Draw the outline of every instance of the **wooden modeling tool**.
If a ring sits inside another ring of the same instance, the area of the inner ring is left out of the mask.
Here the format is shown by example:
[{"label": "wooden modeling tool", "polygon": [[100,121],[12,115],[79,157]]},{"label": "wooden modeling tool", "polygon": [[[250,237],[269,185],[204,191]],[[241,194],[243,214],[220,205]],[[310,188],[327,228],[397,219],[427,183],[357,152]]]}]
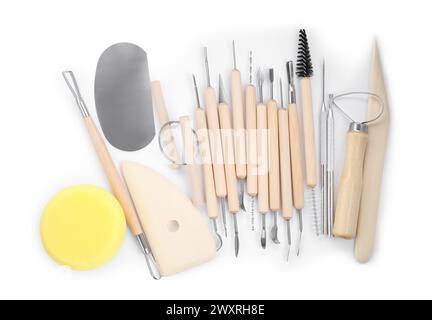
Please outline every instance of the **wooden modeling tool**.
[{"label": "wooden modeling tool", "polygon": [[279,152],[279,140],[278,117],[278,109],[277,102],[274,98],[274,69],[269,69],[270,99],[267,104],[267,119],[269,139],[269,150],[268,154],[269,168],[269,205],[273,218],[274,223],[271,232],[271,239],[276,244],[280,244],[278,237],[278,227],[277,220],[278,213],[281,207],[280,190],[280,175]]},{"label": "wooden modeling tool", "polygon": [[99,159],[115,195],[122,207],[128,224],[133,234],[137,239],[145,255],[147,264],[150,272],[154,279],[160,279],[161,276],[152,251],[145,234],[134,205],[111,157],[104,141],[100,133],[91,117],[86,105],[82,97],[76,80],[72,71],[64,71],[63,76],[74,97],[83,117],[92,142]]},{"label": "wooden modeling tool", "polygon": [[198,90],[195,76],[193,74],[193,81],[197,106],[195,114],[196,118],[196,123],[199,147],[202,164],[204,175],[204,185],[208,217],[212,222],[214,233],[217,243],[217,250],[221,248],[223,243],[222,238],[218,232],[217,224],[218,212],[218,207],[212,163],[210,144],[209,140],[205,110],[201,108]]},{"label": "wooden modeling tool", "polygon": [[232,44],[233,64],[233,69],[231,73],[231,98],[233,118],[234,140],[235,162],[236,175],[238,180],[240,180],[241,193],[240,194],[240,207],[242,211],[246,212],[244,201],[246,190],[246,183],[247,171],[246,158],[247,160],[246,149],[245,122],[244,117],[243,90],[240,71],[237,69],[235,43],[233,40]]},{"label": "wooden modeling tool", "polygon": [[300,84],[301,102],[303,118],[303,129],[305,156],[306,172],[306,183],[310,191],[312,211],[313,212],[314,230],[317,236],[320,234],[319,219],[319,211],[317,203],[317,196],[316,192],[317,180],[317,169],[315,145],[314,114],[313,114],[312,91],[311,78],[313,75],[313,69],[306,31],[303,28],[299,33],[299,37],[297,63],[296,73],[300,80]]},{"label": "wooden modeling tool", "polygon": [[298,214],[299,222],[299,233],[297,245],[297,257],[300,253],[301,243],[303,228],[303,222],[302,211],[304,204],[303,170],[302,165],[301,142],[300,129],[296,101],[296,92],[294,82],[294,72],[293,61],[287,62],[288,86],[288,100],[289,132],[291,156],[291,172],[292,180],[293,202],[295,208]]},{"label": "wooden modeling tool", "polygon": [[[359,263],[365,263],[369,261],[373,253],[376,234],[378,212],[379,208],[381,185],[386,151],[390,117],[389,114],[389,106],[384,78],[378,45],[376,41],[373,48],[372,61],[370,80],[370,92],[376,94],[382,98],[383,102],[383,114],[378,120],[369,126],[369,143],[366,152],[363,173],[363,186],[356,240],[355,243],[355,257]],[[371,117],[378,112],[380,107],[376,100],[371,98],[368,104],[368,117]]]},{"label": "wooden modeling tool", "polygon": [[[152,81],[151,84],[153,99],[156,112],[160,126],[163,126],[170,121],[164,98],[160,81]],[[179,169],[181,166],[180,162],[181,162],[175,139],[174,135],[170,127],[167,127],[164,131],[162,135],[162,141],[164,149],[169,148],[168,154],[172,162],[169,166],[173,169]]]},{"label": "wooden modeling tool", "polygon": [[229,212],[232,214],[235,234],[234,233],[235,254],[237,258],[239,251],[239,233],[238,228],[237,215],[240,210],[238,193],[234,157],[234,149],[233,130],[231,124],[229,108],[225,98],[224,92],[223,81],[221,75],[219,75],[219,116],[221,131],[225,168],[227,190],[228,208]]},{"label": "wooden modeling tool", "polygon": [[221,215],[223,221],[225,237],[227,235],[226,206],[227,189],[226,184],[223,150],[220,131],[220,127],[218,113],[218,105],[214,88],[211,85],[207,48],[204,48],[205,68],[206,68],[207,86],[205,90],[205,99],[206,111],[209,134],[213,168],[216,192],[216,194],[220,200]]},{"label": "wooden modeling tool", "polygon": [[268,162],[268,149],[267,108],[263,101],[263,88],[264,78],[260,68],[257,75],[259,95],[259,101],[257,107],[257,143],[258,177],[258,211],[261,215],[262,224],[261,235],[260,239],[262,248],[266,249],[266,216],[269,211],[269,199]]},{"label": "wooden modeling tool", "polygon": [[291,169],[290,148],[289,129],[288,125],[289,121],[288,115],[288,111],[284,106],[282,83],[282,79],[280,79],[280,93],[281,109],[278,110],[279,138],[280,166],[280,174],[281,196],[282,217],[286,221],[287,241],[287,262],[289,259],[291,248],[291,234],[290,221],[292,217],[292,212],[293,208],[292,201],[292,188]]},{"label": "wooden modeling tool", "polygon": [[257,112],[256,89],[252,81],[252,51],[250,51],[249,58],[249,83],[246,87],[245,101],[246,109],[246,119],[247,141],[247,192],[250,198],[250,210],[252,231],[254,231],[254,224],[256,205],[256,200],[258,193],[257,162]]}]

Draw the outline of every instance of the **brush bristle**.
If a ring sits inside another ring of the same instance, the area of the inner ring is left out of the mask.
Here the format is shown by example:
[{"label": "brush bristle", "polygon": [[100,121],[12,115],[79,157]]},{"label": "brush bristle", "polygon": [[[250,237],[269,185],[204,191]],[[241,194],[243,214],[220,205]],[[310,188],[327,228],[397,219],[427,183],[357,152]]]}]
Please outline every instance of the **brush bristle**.
[{"label": "brush bristle", "polygon": [[302,77],[311,77],[313,74],[313,67],[310,52],[306,31],[302,28],[299,33],[298,53],[297,60],[296,72],[297,76]]}]

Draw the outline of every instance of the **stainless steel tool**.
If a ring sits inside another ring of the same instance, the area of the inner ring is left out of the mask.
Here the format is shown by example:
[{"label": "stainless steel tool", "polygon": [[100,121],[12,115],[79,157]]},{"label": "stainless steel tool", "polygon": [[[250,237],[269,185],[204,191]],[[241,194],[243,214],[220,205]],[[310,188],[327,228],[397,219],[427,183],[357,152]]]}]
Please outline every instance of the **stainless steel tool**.
[{"label": "stainless steel tool", "polygon": [[[334,115],[333,108],[331,103],[329,103],[327,112],[326,123],[326,171],[325,175],[326,185],[326,189],[325,193],[326,199],[326,227],[325,233],[328,237],[333,238],[334,212],[334,169],[335,165],[334,162],[335,154],[334,119]],[[330,95],[329,100],[332,101],[333,99],[333,95]]]},{"label": "stainless steel tool", "polygon": [[107,48],[100,57],[97,65],[94,90],[97,113],[104,135],[113,146],[123,151],[136,151],[142,149],[150,143],[155,135],[154,116],[152,102],[152,97],[147,56],[146,52],[136,45],[129,43],[118,43]]}]

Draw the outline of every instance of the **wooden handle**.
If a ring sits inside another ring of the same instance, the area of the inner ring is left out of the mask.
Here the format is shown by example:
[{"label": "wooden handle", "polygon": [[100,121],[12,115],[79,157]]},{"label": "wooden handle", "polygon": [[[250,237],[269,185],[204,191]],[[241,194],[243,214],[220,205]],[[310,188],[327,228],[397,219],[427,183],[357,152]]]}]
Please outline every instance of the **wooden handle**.
[{"label": "wooden handle", "polygon": [[311,83],[310,78],[302,78],[300,83],[301,87],[301,95],[303,118],[304,141],[305,153],[306,175],[306,182],[309,187],[314,188],[317,184],[317,168],[316,159],[315,138],[314,121],[312,100],[312,96]]},{"label": "wooden handle", "polygon": [[233,117],[234,139],[236,172],[238,179],[245,179],[247,175],[246,156],[246,148],[245,125],[243,106],[243,97],[242,90],[241,73],[237,70],[233,70],[231,74],[231,89],[232,101]]},{"label": "wooden handle", "polygon": [[279,155],[279,141],[278,118],[278,111],[277,102],[274,100],[270,100],[267,104],[267,117],[269,140],[269,149],[268,153],[269,169],[269,205],[271,211],[276,211],[280,210],[280,178]]},{"label": "wooden handle", "polygon": [[[169,119],[163,95],[161,86],[160,81],[153,81],[151,84],[152,93],[154,101],[156,112],[160,126],[162,126],[169,122]],[[169,126],[164,131],[162,136],[162,140],[164,147],[168,147],[170,149],[166,151],[170,157],[176,163],[171,163],[170,167],[174,169],[178,169],[181,167],[180,162],[180,157],[177,148],[174,136]]]},{"label": "wooden handle", "polygon": [[268,142],[267,119],[267,107],[263,104],[258,104],[257,109],[257,143],[258,177],[258,211],[263,214],[268,213],[269,209],[268,179]]},{"label": "wooden handle", "polygon": [[279,109],[278,113],[279,135],[280,164],[281,195],[282,216],[286,220],[290,220],[292,217],[292,190],[291,171],[290,148],[289,134],[288,121],[288,111],[285,109]]},{"label": "wooden handle", "polygon": [[143,232],[138,216],[127,189],[119,174],[119,173],[111,157],[104,141],[91,117],[86,117],[84,120],[91,138],[94,147],[98,155],[101,164],[112,188],[114,194],[120,203],[122,207],[128,224],[133,234],[136,235],[142,234]]},{"label": "wooden handle", "polygon": [[210,146],[207,128],[207,124],[206,115],[204,110],[199,107],[196,111],[196,123],[200,154],[203,167],[204,177],[204,181],[205,193],[207,208],[208,217],[211,219],[216,219],[218,216],[218,206],[215,188],[215,185],[212,166]]},{"label": "wooden handle", "polygon": [[291,104],[288,109],[289,121],[288,120],[289,126],[290,145],[291,151],[291,171],[292,179],[293,199],[294,207],[297,209],[302,209],[304,206],[304,199],[303,176],[302,160],[301,149],[300,130],[298,117],[297,108],[295,104]]},{"label": "wooden handle", "polygon": [[257,164],[257,116],[256,93],[256,88],[252,85],[248,85],[246,88],[246,95],[245,99],[246,105],[246,119],[247,141],[247,191],[250,196],[256,196],[258,193]]},{"label": "wooden handle", "polygon": [[218,107],[214,89],[208,86],[205,91],[205,99],[207,115],[208,130],[212,159],[215,183],[216,191],[217,196],[223,198],[227,196],[227,193],[225,177],[224,162],[222,145],[220,132],[220,128],[218,114]]},{"label": "wooden handle", "polygon": [[344,167],[339,185],[338,198],[336,209],[334,227],[334,235],[341,238],[347,239],[351,239],[356,236],[358,217],[359,213],[362,189],[363,171],[363,167],[366,149],[368,141],[368,133],[348,131],[347,137]]},{"label": "wooden handle", "polygon": [[204,205],[204,196],[202,186],[202,178],[200,169],[199,165],[195,162],[195,151],[196,153],[195,141],[189,118],[188,116],[184,116],[179,118],[182,134],[183,140],[184,156],[186,164],[186,168],[189,184],[191,188],[192,193],[192,197],[191,199],[194,205],[198,208]]},{"label": "wooden handle", "polygon": [[235,161],[234,150],[233,133],[231,125],[229,108],[226,103],[219,103],[219,115],[221,130],[225,169],[227,191],[228,203],[228,210],[232,213],[236,213],[240,210],[239,205],[239,200],[237,186]]}]

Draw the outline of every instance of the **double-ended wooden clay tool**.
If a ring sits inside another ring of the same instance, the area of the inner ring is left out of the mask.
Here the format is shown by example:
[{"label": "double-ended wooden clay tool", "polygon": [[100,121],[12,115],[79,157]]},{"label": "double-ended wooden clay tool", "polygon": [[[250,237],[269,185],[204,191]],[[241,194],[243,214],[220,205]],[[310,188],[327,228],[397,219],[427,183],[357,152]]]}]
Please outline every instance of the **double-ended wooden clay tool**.
[{"label": "double-ended wooden clay tool", "polygon": [[[383,102],[383,112],[382,116],[369,126],[369,140],[368,147],[366,151],[363,173],[363,186],[356,240],[354,253],[358,262],[365,263],[369,261],[373,253],[376,234],[381,188],[385,159],[390,118],[390,109],[378,45],[376,40],[373,47],[371,67],[369,91],[380,96]],[[379,111],[380,106],[377,100],[371,97],[368,102],[368,116],[371,117]]]},{"label": "double-ended wooden clay tool", "polygon": [[212,162],[212,158],[206,117],[205,110],[201,107],[196,79],[194,74],[193,77],[193,82],[196,100],[196,109],[195,114],[199,148],[203,170],[204,178],[204,184],[208,218],[212,221],[214,234],[218,244],[218,248],[222,247],[222,238],[218,232],[217,224],[218,212],[218,202],[215,187],[215,183]]},{"label": "double-ended wooden clay tool", "polygon": [[256,108],[257,110],[257,150],[258,198],[258,211],[261,215],[261,235],[260,239],[262,248],[265,249],[267,236],[266,227],[266,216],[269,211],[269,189],[268,170],[269,166],[268,163],[268,137],[267,108],[263,101],[263,91],[264,77],[260,68],[257,73],[258,91],[259,100]]},{"label": "double-ended wooden clay tool", "polygon": [[246,120],[247,142],[247,192],[250,198],[249,207],[251,218],[251,224],[252,230],[254,232],[256,203],[258,191],[257,164],[257,109],[256,88],[253,84],[252,73],[252,50],[249,53],[249,83],[246,87],[245,92]]},{"label": "double-ended wooden clay tool", "polygon": [[309,45],[305,29],[301,29],[299,33],[298,53],[296,71],[297,76],[300,78],[300,88],[301,106],[303,118],[303,130],[305,157],[306,179],[306,183],[310,192],[310,201],[313,213],[314,229],[315,232],[318,236],[320,232],[319,221],[319,213],[316,189],[317,183],[317,169],[315,145],[315,140],[314,119],[312,97],[312,89],[311,78],[313,75],[313,69]]},{"label": "double-ended wooden clay tool", "polygon": [[279,151],[278,107],[277,102],[274,97],[274,69],[269,69],[270,99],[267,103],[267,115],[269,150],[268,154],[269,170],[269,206],[273,216],[273,224],[270,235],[272,240],[275,244],[279,244],[278,235],[278,226],[277,221],[278,217],[278,213],[281,207],[280,190],[280,174]]},{"label": "double-ended wooden clay tool", "polygon": [[243,94],[243,90],[241,78],[241,74],[237,66],[235,42],[232,42],[233,65],[233,69],[231,72],[231,95],[233,127],[234,148],[235,156],[235,164],[236,176],[240,183],[240,209],[244,212],[246,212],[245,203],[247,168],[246,161],[247,157],[246,152],[246,145],[245,122],[244,115]]},{"label": "double-ended wooden clay tool", "polygon": [[292,180],[293,202],[294,207],[297,211],[299,220],[299,233],[297,245],[297,255],[300,255],[301,242],[303,227],[303,223],[302,210],[304,206],[304,193],[303,176],[301,144],[301,138],[298,114],[296,103],[296,93],[294,81],[294,69],[292,61],[288,61],[286,67],[287,67],[288,83],[288,106],[289,128],[289,132],[291,156],[291,172]]},{"label": "double-ended wooden clay tool", "polygon": [[226,205],[227,192],[225,171],[224,164],[223,148],[220,131],[220,125],[218,111],[218,105],[215,90],[212,86],[211,83],[207,48],[204,48],[204,58],[207,82],[207,86],[204,93],[206,111],[208,130],[213,168],[216,193],[217,196],[220,200],[220,207],[225,236],[227,237]]}]

